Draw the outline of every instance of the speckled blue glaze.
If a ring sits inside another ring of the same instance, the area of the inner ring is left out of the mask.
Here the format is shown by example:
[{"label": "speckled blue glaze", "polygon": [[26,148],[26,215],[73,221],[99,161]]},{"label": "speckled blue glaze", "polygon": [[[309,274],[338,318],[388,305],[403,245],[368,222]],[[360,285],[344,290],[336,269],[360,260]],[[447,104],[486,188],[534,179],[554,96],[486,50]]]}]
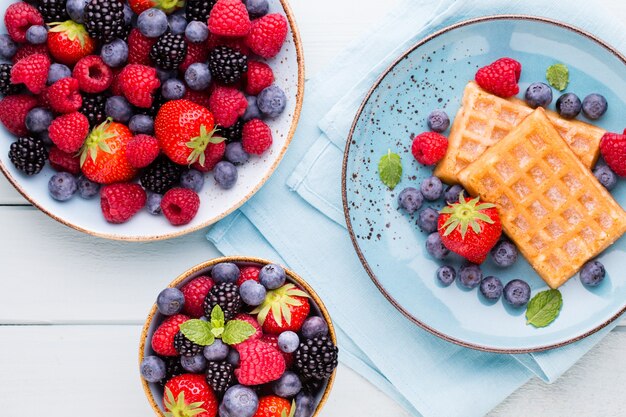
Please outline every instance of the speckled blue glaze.
[{"label": "speckled blue glaze", "polygon": [[[459,108],[463,90],[478,68],[504,56],[515,58],[524,65],[520,85],[520,98],[530,83],[545,80],[546,67],[557,62],[565,63],[570,68],[570,83],[566,91],[576,93],[581,99],[591,92],[603,93],[609,103],[609,111],[597,124],[608,130],[621,132],[624,127],[626,88],[626,65],[620,58],[598,42],[569,28],[549,22],[517,18],[479,20],[445,31],[413,49],[387,72],[371,93],[356,120],[346,152],[344,201],[347,219],[357,251],[368,271],[383,293],[414,322],[447,339],[467,346],[487,350],[517,352],[540,350],[569,343],[604,326],[626,308],[626,238],[621,239],[598,258],[606,266],[607,277],[602,285],[593,289],[584,288],[577,275],[560,288],[565,302],[560,315],[549,327],[538,329],[525,324],[524,309],[513,309],[501,302],[491,304],[476,290],[467,291],[456,284],[444,289],[436,280],[435,271],[442,264],[428,255],[424,246],[426,235],[416,226],[417,212],[412,217],[397,210],[397,195],[406,186],[418,187],[421,180],[432,174],[432,169],[418,164],[411,155],[410,149],[413,136],[427,130],[426,118],[431,110],[443,107],[452,119]],[[530,284],[533,294],[548,288],[521,255],[516,264],[509,269],[499,269],[489,258],[482,266],[485,275],[497,275],[505,284],[515,278],[522,278]],[[389,149],[400,154],[404,169],[401,182],[392,192],[378,178],[377,161]],[[626,208],[626,179],[621,179],[612,195]],[[458,268],[463,260],[451,255],[447,261]],[[425,203],[423,207],[441,208],[442,203]],[[551,110],[560,93],[555,90]]]}]

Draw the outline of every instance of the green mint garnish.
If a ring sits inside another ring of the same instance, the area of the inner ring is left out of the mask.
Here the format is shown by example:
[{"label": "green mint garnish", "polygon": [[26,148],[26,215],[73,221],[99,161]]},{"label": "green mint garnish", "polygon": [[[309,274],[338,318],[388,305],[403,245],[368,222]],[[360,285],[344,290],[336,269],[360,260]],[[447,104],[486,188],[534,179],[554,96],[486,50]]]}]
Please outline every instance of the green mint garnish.
[{"label": "green mint garnish", "polygon": [[546,72],[546,78],[551,86],[555,88],[560,91],[565,90],[569,82],[569,71],[567,66],[560,63],[551,65]]},{"label": "green mint garnish", "polygon": [[233,320],[226,322],[223,310],[219,305],[216,305],[211,312],[211,322],[193,319],[181,324],[180,329],[184,336],[194,343],[203,346],[207,346],[213,344],[216,338],[221,338],[224,343],[231,345],[241,343],[246,340],[256,332],[256,329],[249,323],[239,320]]},{"label": "green mint garnish", "polygon": [[400,181],[403,170],[402,167],[400,155],[390,152],[392,151],[388,149],[388,153],[381,157],[378,166],[379,175],[382,182],[392,190],[393,190]]},{"label": "green mint garnish", "polygon": [[244,321],[238,320],[232,320],[227,323],[222,336],[222,341],[227,344],[231,345],[240,343],[244,341],[254,334],[256,333],[256,329],[249,323]]},{"label": "green mint garnish", "polygon": [[543,291],[533,297],[528,304],[526,314],[527,324],[530,324],[538,328],[547,326],[554,321],[559,314],[563,304],[562,296],[559,290],[555,289]]},{"label": "green mint garnish", "polygon": [[186,337],[194,343],[203,346],[211,345],[214,341],[215,338],[212,332],[210,323],[200,320],[196,319],[192,319],[180,325],[180,330],[183,334]]}]

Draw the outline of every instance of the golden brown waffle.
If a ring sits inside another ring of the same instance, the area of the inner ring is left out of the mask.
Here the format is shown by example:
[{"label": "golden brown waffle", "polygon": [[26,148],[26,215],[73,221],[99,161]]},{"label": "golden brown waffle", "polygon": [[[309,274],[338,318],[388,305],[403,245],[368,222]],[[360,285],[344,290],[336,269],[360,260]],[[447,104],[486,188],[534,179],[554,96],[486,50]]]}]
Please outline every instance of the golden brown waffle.
[{"label": "golden brown waffle", "polygon": [[542,109],[537,109],[507,136],[485,152],[474,162],[459,173],[459,179],[469,192],[497,205],[504,230],[536,271],[551,288],[558,288],[580,269],[585,262],[596,256],[626,232],[626,213],[586,167],[567,146]]},{"label": "golden brown waffle", "polygon": [[[449,144],[447,153],[433,173],[447,183],[457,183],[459,172],[476,159],[488,148],[496,143],[505,136],[527,116],[534,110],[517,98],[504,99],[483,91],[475,82],[469,82],[465,89],[461,108],[455,118],[449,137]],[[548,116],[566,142],[587,168],[592,167],[597,160],[599,153],[599,142],[605,131],[599,128],[580,121],[563,119],[556,113],[548,111]]]}]

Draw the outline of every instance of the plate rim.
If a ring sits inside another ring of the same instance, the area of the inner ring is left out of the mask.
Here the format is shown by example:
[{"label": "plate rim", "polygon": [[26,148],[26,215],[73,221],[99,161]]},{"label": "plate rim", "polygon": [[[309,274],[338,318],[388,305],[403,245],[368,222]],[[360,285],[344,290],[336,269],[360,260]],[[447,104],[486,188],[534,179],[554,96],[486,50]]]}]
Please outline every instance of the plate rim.
[{"label": "plate rim", "polygon": [[298,67],[296,101],[293,119],[285,143],[279,153],[277,158],[263,178],[244,196],[227,210],[195,226],[185,228],[164,234],[137,236],[126,236],[122,234],[96,232],[77,225],[56,215],[50,211],[45,209],[31,198],[27,192],[21,186],[18,180],[13,177],[2,161],[0,161],[0,170],[15,189],[33,206],[51,218],[66,226],[89,235],[116,241],[141,242],[148,242],[166,240],[189,234],[216,223],[224,218],[239,208],[258,192],[273,174],[282,160],[295,134],[301,113],[303,102],[305,82],[305,70],[303,46],[294,14],[287,0],[279,0],[287,18],[291,30],[296,52],[296,62]]},{"label": "plate rim", "polygon": [[587,31],[565,22],[545,17],[521,14],[496,14],[464,20],[445,27],[421,39],[399,55],[380,75],[366,94],[357,111],[348,134],[344,151],[342,166],[342,181],[341,186],[344,217],[353,246],[360,262],[375,285],[385,298],[403,315],[409,320],[421,328],[442,339],[460,346],[486,352],[514,354],[539,352],[562,347],[581,340],[601,330],[619,318],[626,310],[626,302],[617,313],[594,328],[572,338],[549,344],[526,348],[501,348],[469,342],[442,332],[428,325],[413,315],[400,304],[385,288],[378,279],[365,258],[361,250],[352,226],[347,195],[347,172],[348,158],[354,132],[365,107],[374,93],[388,74],[402,61],[419,47],[446,33],[459,28],[479,23],[496,20],[523,20],[543,23],[556,26],[576,33],[593,41],[618,58],[626,67],[626,57],[608,43]]}]

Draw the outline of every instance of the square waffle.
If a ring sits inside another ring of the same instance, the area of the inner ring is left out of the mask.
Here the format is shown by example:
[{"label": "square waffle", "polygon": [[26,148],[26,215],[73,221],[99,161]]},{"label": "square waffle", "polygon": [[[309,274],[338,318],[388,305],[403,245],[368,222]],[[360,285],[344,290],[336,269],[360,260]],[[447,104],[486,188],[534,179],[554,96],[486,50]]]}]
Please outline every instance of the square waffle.
[{"label": "square waffle", "polygon": [[626,213],[566,144],[546,115],[544,109],[537,109],[503,139],[483,153],[478,159],[459,173],[459,179],[469,192],[497,205],[504,230],[536,271],[551,288],[558,288],[581,268],[583,264],[600,253],[626,232]]},{"label": "square waffle", "polygon": [[[475,82],[469,82],[465,89],[461,108],[455,118],[449,137],[449,144],[447,153],[433,173],[447,183],[458,183],[458,172],[477,159],[487,149],[495,144],[505,136],[527,116],[534,110],[517,98],[504,99],[483,91]],[[599,153],[599,142],[605,131],[599,128],[580,121],[563,119],[557,113],[546,111],[548,116],[562,137],[587,168],[595,166]]]}]

